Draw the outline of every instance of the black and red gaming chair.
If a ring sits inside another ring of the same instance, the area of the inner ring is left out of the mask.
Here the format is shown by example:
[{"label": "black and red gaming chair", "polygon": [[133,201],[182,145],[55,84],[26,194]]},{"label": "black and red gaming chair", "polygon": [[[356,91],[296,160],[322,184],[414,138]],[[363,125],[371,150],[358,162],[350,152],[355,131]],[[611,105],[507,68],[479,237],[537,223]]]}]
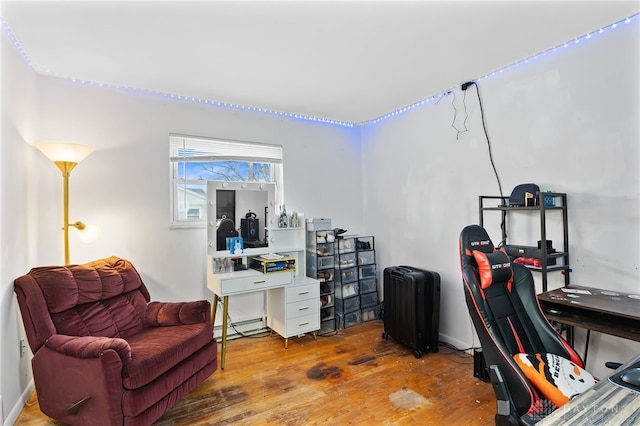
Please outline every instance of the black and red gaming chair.
[{"label": "black and red gaming chair", "polygon": [[[539,354],[550,354],[571,364],[571,369],[582,372],[585,364],[576,352],[545,319],[537,300],[532,274],[524,265],[512,264],[504,251],[496,250],[484,228],[477,225],[470,225],[462,229],[459,240],[460,259],[466,302],[479,339],[497,399],[496,424],[533,424],[557,408],[558,404],[554,397],[542,396],[549,390],[533,384],[530,376],[531,370],[535,373],[536,368],[545,364]],[[518,354],[529,354],[536,363],[536,355],[541,362],[528,370],[517,362]],[[542,377],[543,385],[557,377],[558,373],[551,371],[547,378]],[[569,393],[569,397],[586,389],[583,385],[581,390]],[[584,372],[589,378],[593,384],[593,379],[588,373]],[[568,371],[567,376],[575,377]]]}]

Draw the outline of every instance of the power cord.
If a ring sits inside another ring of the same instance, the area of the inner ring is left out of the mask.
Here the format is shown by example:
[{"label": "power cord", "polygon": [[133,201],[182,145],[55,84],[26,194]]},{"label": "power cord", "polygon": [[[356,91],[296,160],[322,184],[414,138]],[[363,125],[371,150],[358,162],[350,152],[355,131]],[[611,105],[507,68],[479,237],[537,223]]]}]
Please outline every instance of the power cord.
[{"label": "power cord", "polygon": [[[465,83],[460,87],[464,93],[471,85],[475,86],[480,108],[483,128],[487,142],[489,156],[490,160],[497,182],[499,190],[500,196],[503,196],[503,192],[500,179],[493,158],[491,145],[486,126],[484,110],[480,93],[479,87],[475,81]],[[466,111],[466,105],[465,108]]]},{"label": "power cord", "polygon": [[[444,342],[440,342],[439,346],[449,349],[448,353],[440,351],[441,354],[448,357],[452,361],[459,364],[473,364],[473,356],[467,353],[466,351],[474,348],[461,349],[449,343]],[[457,361],[448,355],[454,355],[458,357],[463,359],[465,361]]]},{"label": "power cord", "polygon": [[[482,124],[486,139],[488,148],[488,152],[490,160],[491,165],[495,175],[501,199],[504,199],[504,197],[500,178],[497,170],[495,164],[492,153],[492,149],[490,139],[487,131],[484,110],[482,100],[480,94],[480,90],[478,84],[474,81],[469,81],[461,85],[461,90],[466,93],[466,91],[471,85],[475,86],[480,108]],[[504,215],[501,224],[501,230],[505,238],[500,244],[506,244],[506,228],[505,217]],[[466,111],[466,105],[465,108]]]},{"label": "power cord", "polygon": [[[268,330],[263,330],[265,331],[260,330],[257,334],[248,334],[244,333],[238,329],[237,329],[236,325],[232,320],[231,316],[227,312],[227,317],[228,325],[235,331],[237,335],[241,337],[256,338],[261,338],[268,337],[270,334]],[[223,312],[223,307],[222,302],[220,299],[218,302],[219,309]]]},{"label": "power cord", "polygon": [[459,140],[460,134],[468,131],[468,128],[466,127],[466,123],[468,116],[466,105],[466,91],[464,92],[463,103],[464,108],[465,116],[463,123],[463,129],[459,129],[456,125],[457,115],[457,109],[455,104],[456,98],[456,94],[452,91],[448,91],[445,96],[450,94],[454,95],[453,96],[451,104],[454,111],[453,119],[451,125],[456,131],[456,140]]}]

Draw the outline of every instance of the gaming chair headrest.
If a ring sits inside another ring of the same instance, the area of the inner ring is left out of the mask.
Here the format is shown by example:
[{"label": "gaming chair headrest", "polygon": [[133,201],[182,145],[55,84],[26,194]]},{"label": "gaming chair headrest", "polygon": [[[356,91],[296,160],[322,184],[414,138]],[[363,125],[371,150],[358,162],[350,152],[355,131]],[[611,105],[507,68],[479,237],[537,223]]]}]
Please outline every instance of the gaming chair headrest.
[{"label": "gaming chair headrest", "polygon": [[492,253],[495,249],[493,244],[485,229],[478,225],[468,225],[461,231],[460,236],[459,243],[461,266],[469,265],[470,264],[475,266],[476,263],[472,253],[475,250],[481,251],[487,253]]}]

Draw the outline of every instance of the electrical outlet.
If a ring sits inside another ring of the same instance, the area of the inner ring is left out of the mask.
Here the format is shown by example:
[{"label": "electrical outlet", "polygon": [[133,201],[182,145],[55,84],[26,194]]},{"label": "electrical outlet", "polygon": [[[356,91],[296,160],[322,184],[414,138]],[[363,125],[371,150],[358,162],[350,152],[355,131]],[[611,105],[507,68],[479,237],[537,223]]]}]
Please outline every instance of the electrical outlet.
[{"label": "electrical outlet", "polygon": [[25,338],[20,338],[19,344],[20,346],[20,357],[22,357],[25,355],[26,349],[26,345]]}]

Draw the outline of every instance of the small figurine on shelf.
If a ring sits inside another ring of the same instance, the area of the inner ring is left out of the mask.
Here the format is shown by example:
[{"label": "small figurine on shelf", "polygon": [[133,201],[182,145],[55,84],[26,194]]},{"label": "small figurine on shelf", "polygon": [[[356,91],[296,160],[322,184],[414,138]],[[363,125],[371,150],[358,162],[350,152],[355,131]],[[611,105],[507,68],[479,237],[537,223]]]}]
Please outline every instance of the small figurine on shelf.
[{"label": "small figurine on shelf", "polygon": [[281,208],[278,225],[280,228],[284,228],[288,227],[288,220],[285,205],[283,204]]},{"label": "small figurine on shelf", "polygon": [[291,217],[291,227],[299,227],[300,225],[299,221],[298,214],[297,212],[293,211]]}]

